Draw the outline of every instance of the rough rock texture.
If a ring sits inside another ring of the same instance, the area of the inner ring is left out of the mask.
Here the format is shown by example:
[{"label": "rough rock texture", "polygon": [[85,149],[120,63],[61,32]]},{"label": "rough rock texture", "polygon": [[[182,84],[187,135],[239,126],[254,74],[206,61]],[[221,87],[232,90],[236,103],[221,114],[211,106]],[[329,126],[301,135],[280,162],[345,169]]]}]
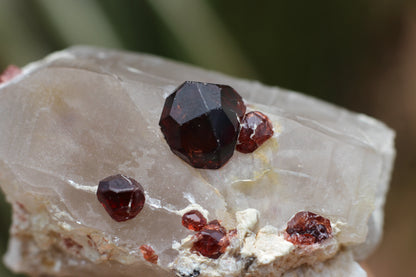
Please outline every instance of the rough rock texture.
[{"label": "rough rock texture", "polygon": [[[0,185],[13,207],[12,236],[5,262],[12,270],[36,276],[176,276],[253,276],[367,276],[354,260],[366,258],[379,241],[382,233],[383,207],[395,153],[393,144],[394,133],[383,124],[364,115],[352,113],[340,108],[300,94],[270,87],[150,56],[85,47],[75,47],[51,55],[42,61],[28,65],[18,77],[0,86]],[[268,116],[274,127],[274,136],[252,154],[235,153],[229,162],[219,170],[194,169],[172,153],[163,137],[158,124],[165,98],[184,80],[203,81],[230,85],[241,94],[250,110],[258,110]],[[97,200],[95,194],[99,180],[119,173],[134,178],[142,184],[146,194],[146,205],[135,219],[119,223],[111,218]],[[214,260],[190,252],[193,232],[181,225],[181,214],[196,208],[209,220],[219,219],[227,229],[237,228],[239,234],[233,238],[225,254]],[[331,220],[333,237],[323,243],[300,247],[284,240],[284,233],[288,220],[299,211],[311,211]],[[140,245],[150,245],[159,257],[157,265],[147,262],[140,251]]]}]

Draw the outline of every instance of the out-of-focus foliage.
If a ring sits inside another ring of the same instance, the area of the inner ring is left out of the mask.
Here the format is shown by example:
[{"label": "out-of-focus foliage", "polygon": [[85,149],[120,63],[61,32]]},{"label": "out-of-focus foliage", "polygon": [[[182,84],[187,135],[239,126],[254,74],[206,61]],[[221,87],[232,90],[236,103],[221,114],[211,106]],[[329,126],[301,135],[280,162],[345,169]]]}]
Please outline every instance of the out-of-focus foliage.
[{"label": "out-of-focus foliage", "polygon": [[12,62],[23,65],[30,61],[38,59],[51,52],[75,44],[92,44],[152,53],[195,64],[243,77],[255,78],[270,84],[276,84],[334,100],[360,78],[363,70],[373,63],[380,51],[380,40],[387,40],[397,27],[401,6],[393,1],[380,1],[376,4],[369,0],[351,1],[254,1],[154,0],[143,1],[78,0],[71,1],[57,0],[1,0],[0,5],[0,31],[2,38],[0,49],[0,67]]},{"label": "out-of-focus foliage", "polygon": [[[257,79],[263,82],[305,92],[354,109],[361,109],[365,103],[367,83],[377,77],[391,62],[401,38],[404,27],[403,16],[408,11],[404,2],[392,0],[321,1],[299,0],[254,1],[218,0],[71,0],[0,0],[0,69],[11,63],[22,66],[31,61],[39,59],[51,52],[75,44],[89,44],[156,54],[242,77]],[[10,218],[8,206],[0,199],[1,223],[0,253],[5,251]],[[12,276],[4,267],[0,266],[0,277]]]}]

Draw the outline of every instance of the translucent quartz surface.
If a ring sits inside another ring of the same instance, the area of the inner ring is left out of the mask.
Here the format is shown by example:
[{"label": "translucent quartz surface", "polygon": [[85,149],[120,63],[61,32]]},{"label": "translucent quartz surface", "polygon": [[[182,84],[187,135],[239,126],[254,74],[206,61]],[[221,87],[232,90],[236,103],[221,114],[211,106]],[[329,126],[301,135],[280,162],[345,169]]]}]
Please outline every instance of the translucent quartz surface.
[{"label": "translucent quartz surface", "polygon": [[[6,259],[7,264],[16,271],[67,276],[139,276],[175,276],[169,266],[179,253],[172,249],[174,241],[180,241],[193,233],[181,226],[180,210],[194,203],[209,212],[209,220],[218,219],[229,229],[236,227],[235,213],[252,207],[260,212],[258,228],[269,225],[283,231],[292,215],[302,210],[312,211],[330,219],[337,226],[336,243],[347,253],[336,261],[352,261],[350,250],[360,254],[355,258],[365,258],[379,241],[382,232],[383,206],[395,153],[393,144],[394,132],[378,121],[297,93],[227,76],[152,56],[84,47],[75,47],[51,55],[24,68],[22,75],[0,86],[0,185],[14,208],[13,236]],[[235,153],[229,162],[219,170],[194,169],[172,153],[164,139],[158,124],[165,98],[186,79],[230,85],[240,93],[250,110],[259,110],[268,116],[273,124],[275,132],[273,137],[252,154]],[[99,180],[120,173],[135,178],[143,185],[147,198],[145,207],[135,219],[121,223],[113,221],[97,200],[95,193]],[[159,257],[159,265],[148,264],[142,257],[138,247],[143,244],[151,245]],[[302,267],[297,276],[321,276],[300,272],[313,272]],[[351,263],[344,268],[355,268],[360,266]],[[201,276],[215,276],[210,273],[201,272]],[[75,243],[68,245],[68,238]]]}]

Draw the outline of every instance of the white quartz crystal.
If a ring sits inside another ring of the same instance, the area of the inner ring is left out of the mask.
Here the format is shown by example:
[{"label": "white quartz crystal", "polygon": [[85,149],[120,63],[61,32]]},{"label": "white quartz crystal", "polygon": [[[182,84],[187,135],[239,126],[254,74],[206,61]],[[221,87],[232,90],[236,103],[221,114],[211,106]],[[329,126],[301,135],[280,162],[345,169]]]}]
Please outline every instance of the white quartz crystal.
[{"label": "white quartz crystal", "polygon": [[[174,62],[153,56],[85,47],[74,47],[54,54],[41,61],[26,66],[21,75],[0,87],[0,185],[13,209],[13,223],[9,248],[4,261],[12,270],[35,276],[143,276],[197,276],[254,276],[367,276],[355,260],[365,258],[379,242],[382,232],[384,202],[395,154],[393,142],[394,132],[378,121],[361,114],[357,114],[307,96]],[[186,79],[230,85],[241,94],[250,110],[259,110],[269,117],[274,127],[274,136],[252,154],[235,153],[229,162],[219,170],[194,169],[172,153],[161,132],[158,124],[165,98]],[[134,178],[143,185],[147,197],[145,207],[136,218],[122,223],[112,220],[96,198],[97,183],[104,178],[119,173]],[[193,232],[181,226],[181,215],[191,209],[198,209],[211,220],[218,218],[227,229],[238,228],[238,233],[220,259],[210,259],[191,252]],[[333,237],[322,243],[306,246],[295,246],[283,238],[288,220],[299,211],[310,211],[330,219],[334,230]],[[159,257],[158,265],[145,261],[139,249],[142,244],[151,245]]]}]

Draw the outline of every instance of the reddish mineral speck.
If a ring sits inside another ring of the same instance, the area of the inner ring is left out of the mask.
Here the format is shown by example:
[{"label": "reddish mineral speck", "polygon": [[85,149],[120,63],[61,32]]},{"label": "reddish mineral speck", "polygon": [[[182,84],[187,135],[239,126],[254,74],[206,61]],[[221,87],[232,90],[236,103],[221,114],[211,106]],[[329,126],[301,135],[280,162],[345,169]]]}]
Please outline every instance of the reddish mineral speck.
[{"label": "reddish mineral speck", "polygon": [[100,181],[97,192],[97,198],[111,217],[118,222],[125,221],[134,218],[143,208],[145,201],[145,197],[143,187],[134,179],[133,179],[120,174],[108,177]]},{"label": "reddish mineral speck", "polygon": [[286,231],[286,239],[294,244],[299,245],[308,245],[318,243],[331,237],[332,230],[330,220],[311,212],[303,211],[297,213],[288,223]]},{"label": "reddish mineral speck", "polygon": [[224,253],[226,249],[229,244],[229,240],[226,229],[220,225],[220,223],[216,220],[209,222],[200,232],[195,235],[196,239],[191,250],[196,252],[204,256],[209,258],[216,259],[220,257]]},{"label": "reddish mineral speck", "polygon": [[207,223],[206,219],[199,211],[195,210],[191,210],[183,215],[182,218],[182,225],[188,229],[196,231],[200,231]]},{"label": "reddish mineral speck", "polygon": [[0,84],[4,83],[11,80],[12,79],[18,75],[21,74],[21,69],[14,65],[9,65],[0,75]]},{"label": "reddish mineral speck", "polygon": [[151,246],[147,245],[143,245],[138,249],[140,249],[145,260],[151,263],[156,264],[157,264],[158,259],[158,255],[155,254],[155,252]]},{"label": "reddish mineral speck", "polygon": [[78,254],[79,254],[83,247],[83,246],[73,240],[74,239],[68,238],[64,238],[63,240],[65,247],[69,250],[71,250]]},{"label": "reddish mineral speck", "polygon": [[267,116],[262,113],[257,111],[253,111],[246,114],[241,124],[241,130],[239,136],[238,143],[236,147],[237,151],[244,153],[251,153],[255,151],[259,147],[268,139],[273,136],[273,128],[271,123]]},{"label": "reddish mineral speck", "polygon": [[231,239],[237,236],[238,235],[238,231],[236,229],[232,229],[231,231],[230,229],[227,235],[229,239]]}]

